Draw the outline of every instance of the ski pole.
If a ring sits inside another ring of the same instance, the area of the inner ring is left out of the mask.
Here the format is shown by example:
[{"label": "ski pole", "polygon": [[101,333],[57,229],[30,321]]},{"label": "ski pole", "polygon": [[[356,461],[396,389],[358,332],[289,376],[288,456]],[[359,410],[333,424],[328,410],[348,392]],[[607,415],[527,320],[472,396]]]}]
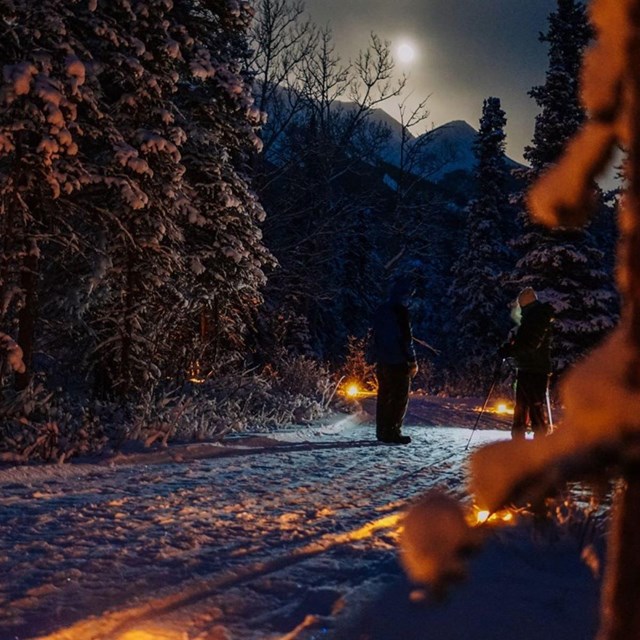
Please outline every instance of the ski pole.
[{"label": "ski pole", "polygon": [[552,414],[550,397],[549,386],[547,385],[546,391],[545,396],[546,394],[546,402],[549,421],[549,426],[550,432],[552,432],[554,428],[553,418]]},{"label": "ski pole", "polygon": [[437,356],[440,355],[440,351],[435,348],[426,342],[422,340],[417,338],[414,335],[413,340],[413,341],[429,350]]},{"label": "ski pole", "polygon": [[497,366],[492,382],[481,410],[478,415],[471,433],[464,450],[467,450],[477,427],[480,419],[486,409],[488,402],[496,384],[497,384],[504,359],[503,358]]}]

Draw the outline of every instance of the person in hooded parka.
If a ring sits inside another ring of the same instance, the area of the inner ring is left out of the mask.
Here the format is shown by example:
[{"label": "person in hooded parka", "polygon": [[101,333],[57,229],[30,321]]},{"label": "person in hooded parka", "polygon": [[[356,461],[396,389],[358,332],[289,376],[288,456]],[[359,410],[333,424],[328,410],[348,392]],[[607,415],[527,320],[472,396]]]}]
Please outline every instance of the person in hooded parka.
[{"label": "person in hooded parka", "polygon": [[407,444],[412,441],[410,437],[402,434],[401,430],[408,403],[411,380],[418,370],[413,344],[412,331],[408,307],[412,291],[409,281],[405,279],[397,279],[391,288],[388,300],[378,307],[373,317],[373,361],[375,362],[378,381],[378,389],[376,411],[376,432],[377,440],[389,444]]},{"label": "person in hooded parka", "polygon": [[514,358],[516,369],[516,386],[514,415],[512,427],[512,439],[524,439],[528,421],[535,437],[546,435],[545,404],[549,378],[552,370],[551,353],[551,329],[554,317],[553,309],[549,303],[540,302],[534,289],[527,287],[520,292],[515,305],[513,314],[517,327],[512,337],[500,350],[500,356]]}]

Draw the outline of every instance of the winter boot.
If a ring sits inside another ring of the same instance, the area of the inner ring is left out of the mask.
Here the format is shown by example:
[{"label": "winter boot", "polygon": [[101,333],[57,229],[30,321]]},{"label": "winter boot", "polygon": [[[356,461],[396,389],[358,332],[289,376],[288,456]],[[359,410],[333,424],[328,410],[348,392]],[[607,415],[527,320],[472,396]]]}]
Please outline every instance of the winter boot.
[{"label": "winter boot", "polygon": [[388,444],[408,444],[411,442],[411,438],[408,436],[399,434],[394,434],[382,440],[384,442]]}]

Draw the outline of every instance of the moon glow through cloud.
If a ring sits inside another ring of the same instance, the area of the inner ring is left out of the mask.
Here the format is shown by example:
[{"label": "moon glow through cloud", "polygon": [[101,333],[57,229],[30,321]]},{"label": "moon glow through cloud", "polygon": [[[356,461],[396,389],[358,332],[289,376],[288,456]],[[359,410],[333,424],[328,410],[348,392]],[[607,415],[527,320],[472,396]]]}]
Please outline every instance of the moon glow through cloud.
[{"label": "moon glow through cloud", "polygon": [[406,41],[399,43],[396,49],[396,54],[400,62],[405,63],[409,63],[413,62],[416,58],[416,49],[414,45]]},{"label": "moon glow through cloud", "polygon": [[[392,3],[381,0],[304,0],[310,19],[320,25],[330,24],[336,41],[336,52],[346,60],[356,58],[359,51],[366,48],[372,31],[391,43],[392,54],[400,73],[408,74],[407,90],[411,107],[428,97],[429,125],[438,126],[454,120],[464,120],[477,129],[484,99],[490,96],[499,97],[507,116],[507,147],[509,156],[521,162],[524,147],[531,143],[537,106],[528,94],[531,88],[544,83],[548,60],[548,45],[538,41],[539,33],[547,31],[549,14],[557,8],[557,0],[531,0],[527,3],[507,0],[400,0]],[[408,62],[403,60],[398,49],[405,42],[414,49],[415,57]],[[396,105],[391,102],[383,107],[394,117],[398,117]]]}]

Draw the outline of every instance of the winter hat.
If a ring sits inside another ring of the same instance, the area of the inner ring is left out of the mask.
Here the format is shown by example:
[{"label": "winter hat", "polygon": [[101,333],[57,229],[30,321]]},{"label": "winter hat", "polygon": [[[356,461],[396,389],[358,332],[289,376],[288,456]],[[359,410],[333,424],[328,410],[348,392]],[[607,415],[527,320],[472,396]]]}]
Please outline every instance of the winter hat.
[{"label": "winter hat", "polygon": [[537,295],[534,289],[530,287],[525,287],[519,294],[517,299],[520,307],[523,307],[537,300]]}]

